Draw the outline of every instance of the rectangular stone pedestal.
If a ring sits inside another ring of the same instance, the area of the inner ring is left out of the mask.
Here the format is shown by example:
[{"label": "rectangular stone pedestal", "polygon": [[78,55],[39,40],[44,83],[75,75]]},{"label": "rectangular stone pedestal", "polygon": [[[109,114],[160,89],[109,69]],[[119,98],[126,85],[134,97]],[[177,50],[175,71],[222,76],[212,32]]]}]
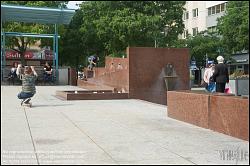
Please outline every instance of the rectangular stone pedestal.
[{"label": "rectangular stone pedestal", "polygon": [[109,90],[92,90],[88,91],[56,91],[56,96],[57,96],[66,100],[99,100],[116,99],[128,99],[128,93],[114,93],[113,91]]},{"label": "rectangular stone pedestal", "polygon": [[189,123],[205,128],[207,128],[219,132],[248,141],[249,139],[249,99],[235,96],[229,96],[225,94],[216,93],[212,94],[199,92],[183,91],[167,91],[167,102],[168,106],[167,111],[169,117]]}]

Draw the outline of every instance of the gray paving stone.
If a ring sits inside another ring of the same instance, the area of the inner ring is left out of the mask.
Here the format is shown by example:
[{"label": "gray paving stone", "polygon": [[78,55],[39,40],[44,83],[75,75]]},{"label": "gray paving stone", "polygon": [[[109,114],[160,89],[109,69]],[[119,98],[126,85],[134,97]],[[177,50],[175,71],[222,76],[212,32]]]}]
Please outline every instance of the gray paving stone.
[{"label": "gray paving stone", "polygon": [[[54,97],[56,90],[76,90],[81,88],[70,86],[37,86],[37,94],[32,98],[33,108],[28,108],[20,106],[20,102],[16,96],[22,86],[1,86],[1,160],[1,164],[35,164],[143,164],[188,164],[249,164],[249,142],[205,129],[167,117],[167,106],[156,104],[140,100],[94,100],[64,101]],[[247,158],[232,159],[225,156],[228,152],[237,150]],[[15,156],[12,152],[16,152]]]}]

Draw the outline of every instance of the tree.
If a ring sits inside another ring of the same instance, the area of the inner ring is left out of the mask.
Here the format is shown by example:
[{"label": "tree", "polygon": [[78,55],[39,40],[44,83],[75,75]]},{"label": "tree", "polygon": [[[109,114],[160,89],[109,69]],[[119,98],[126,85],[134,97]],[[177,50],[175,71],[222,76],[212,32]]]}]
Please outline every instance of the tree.
[{"label": "tree", "polygon": [[[35,23],[31,23],[13,22],[7,22],[3,24],[3,28],[4,28],[6,32],[19,32],[40,33],[49,33],[54,30],[52,25],[43,25]],[[24,58],[24,54],[26,50],[28,45],[34,44],[37,41],[41,39],[37,38],[17,37],[10,37],[6,38],[6,46],[11,49],[15,50],[20,54],[21,60],[22,65],[26,65],[26,62]],[[30,6],[49,7],[56,7],[56,8],[60,6],[65,8],[68,1],[1,1],[1,4],[10,4],[26,6]],[[52,46],[52,42],[47,39],[43,39],[42,42],[41,46],[45,45],[45,43],[50,45],[51,46]]]},{"label": "tree", "polygon": [[199,33],[195,36],[188,36],[187,39],[181,39],[175,42],[173,45],[174,46],[178,48],[184,48],[182,47],[189,48],[190,48],[190,56],[196,60],[196,63],[197,67],[204,67],[206,62],[206,55],[211,60],[216,60],[216,58],[217,56],[222,54],[223,53],[219,50],[223,50],[223,47],[220,36],[215,32],[210,32],[204,31]]},{"label": "tree", "polygon": [[222,35],[222,39],[223,43],[227,49],[230,54],[233,52],[245,50],[249,50],[249,2],[247,1],[229,1],[226,8],[225,15],[218,19],[218,25],[217,27],[219,31],[220,35]]},{"label": "tree", "polygon": [[100,14],[94,22],[97,29],[97,34],[100,39],[104,36],[109,40],[104,40],[105,49],[109,52],[118,52],[125,49],[128,46],[154,46],[154,41],[156,40],[160,41],[158,46],[165,46],[172,41],[177,39],[178,34],[183,30],[184,26],[182,22],[182,15],[184,2],[168,1],[134,1],[136,2],[124,1],[115,2],[106,2],[98,3],[97,7]]},{"label": "tree", "polygon": [[[132,1],[87,1],[82,3],[71,23],[76,26],[69,26],[70,30],[67,32],[73,32],[78,34],[77,38],[78,42],[77,46],[81,48],[81,53],[85,56],[93,54],[99,54],[100,59],[103,60],[106,55],[124,55],[123,53],[128,46],[133,47],[139,46],[144,47],[153,47],[156,39],[159,47],[164,47],[174,41],[177,40],[178,34],[182,32],[184,27],[182,20],[183,8],[185,1]],[[76,38],[74,35],[68,35],[67,40]],[[63,56],[65,58],[71,59],[71,54]],[[74,50],[73,47],[69,46],[68,50]],[[77,17],[81,18],[82,20],[74,18]],[[80,16],[75,16],[79,14]]]},{"label": "tree", "polygon": [[79,31],[80,25],[81,25],[83,20],[83,14],[82,16],[81,11],[78,10],[73,17],[69,26],[67,26],[65,34],[64,35],[63,34],[61,39],[62,43],[61,48],[62,46],[62,50],[60,58],[62,61],[61,65],[62,64],[66,65],[75,66],[77,69],[79,65],[79,62],[83,62],[82,63],[85,61],[81,61],[80,57],[83,55],[83,48],[84,46],[82,42],[82,36],[81,36]]}]

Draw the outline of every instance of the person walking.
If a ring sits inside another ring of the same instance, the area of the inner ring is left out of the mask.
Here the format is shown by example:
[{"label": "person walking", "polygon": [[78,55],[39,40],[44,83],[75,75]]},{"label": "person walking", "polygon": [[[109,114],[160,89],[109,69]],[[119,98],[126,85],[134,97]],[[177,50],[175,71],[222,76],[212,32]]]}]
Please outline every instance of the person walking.
[{"label": "person walking", "polygon": [[222,56],[218,56],[217,59],[218,64],[215,66],[215,70],[212,77],[213,81],[216,82],[216,92],[219,92],[224,93],[225,91],[225,87],[226,83],[229,83],[229,78],[228,69],[226,64],[224,64],[224,58]]}]

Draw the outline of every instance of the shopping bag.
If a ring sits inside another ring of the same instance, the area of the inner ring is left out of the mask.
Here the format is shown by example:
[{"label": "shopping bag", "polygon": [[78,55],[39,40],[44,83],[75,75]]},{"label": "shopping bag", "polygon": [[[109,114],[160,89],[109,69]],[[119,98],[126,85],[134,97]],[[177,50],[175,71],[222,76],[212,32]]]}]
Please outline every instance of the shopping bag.
[{"label": "shopping bag", "polygon": [[226,83],[225,90],[224,92],[228,94],[232,93],[231,89],[228,83]]}]

